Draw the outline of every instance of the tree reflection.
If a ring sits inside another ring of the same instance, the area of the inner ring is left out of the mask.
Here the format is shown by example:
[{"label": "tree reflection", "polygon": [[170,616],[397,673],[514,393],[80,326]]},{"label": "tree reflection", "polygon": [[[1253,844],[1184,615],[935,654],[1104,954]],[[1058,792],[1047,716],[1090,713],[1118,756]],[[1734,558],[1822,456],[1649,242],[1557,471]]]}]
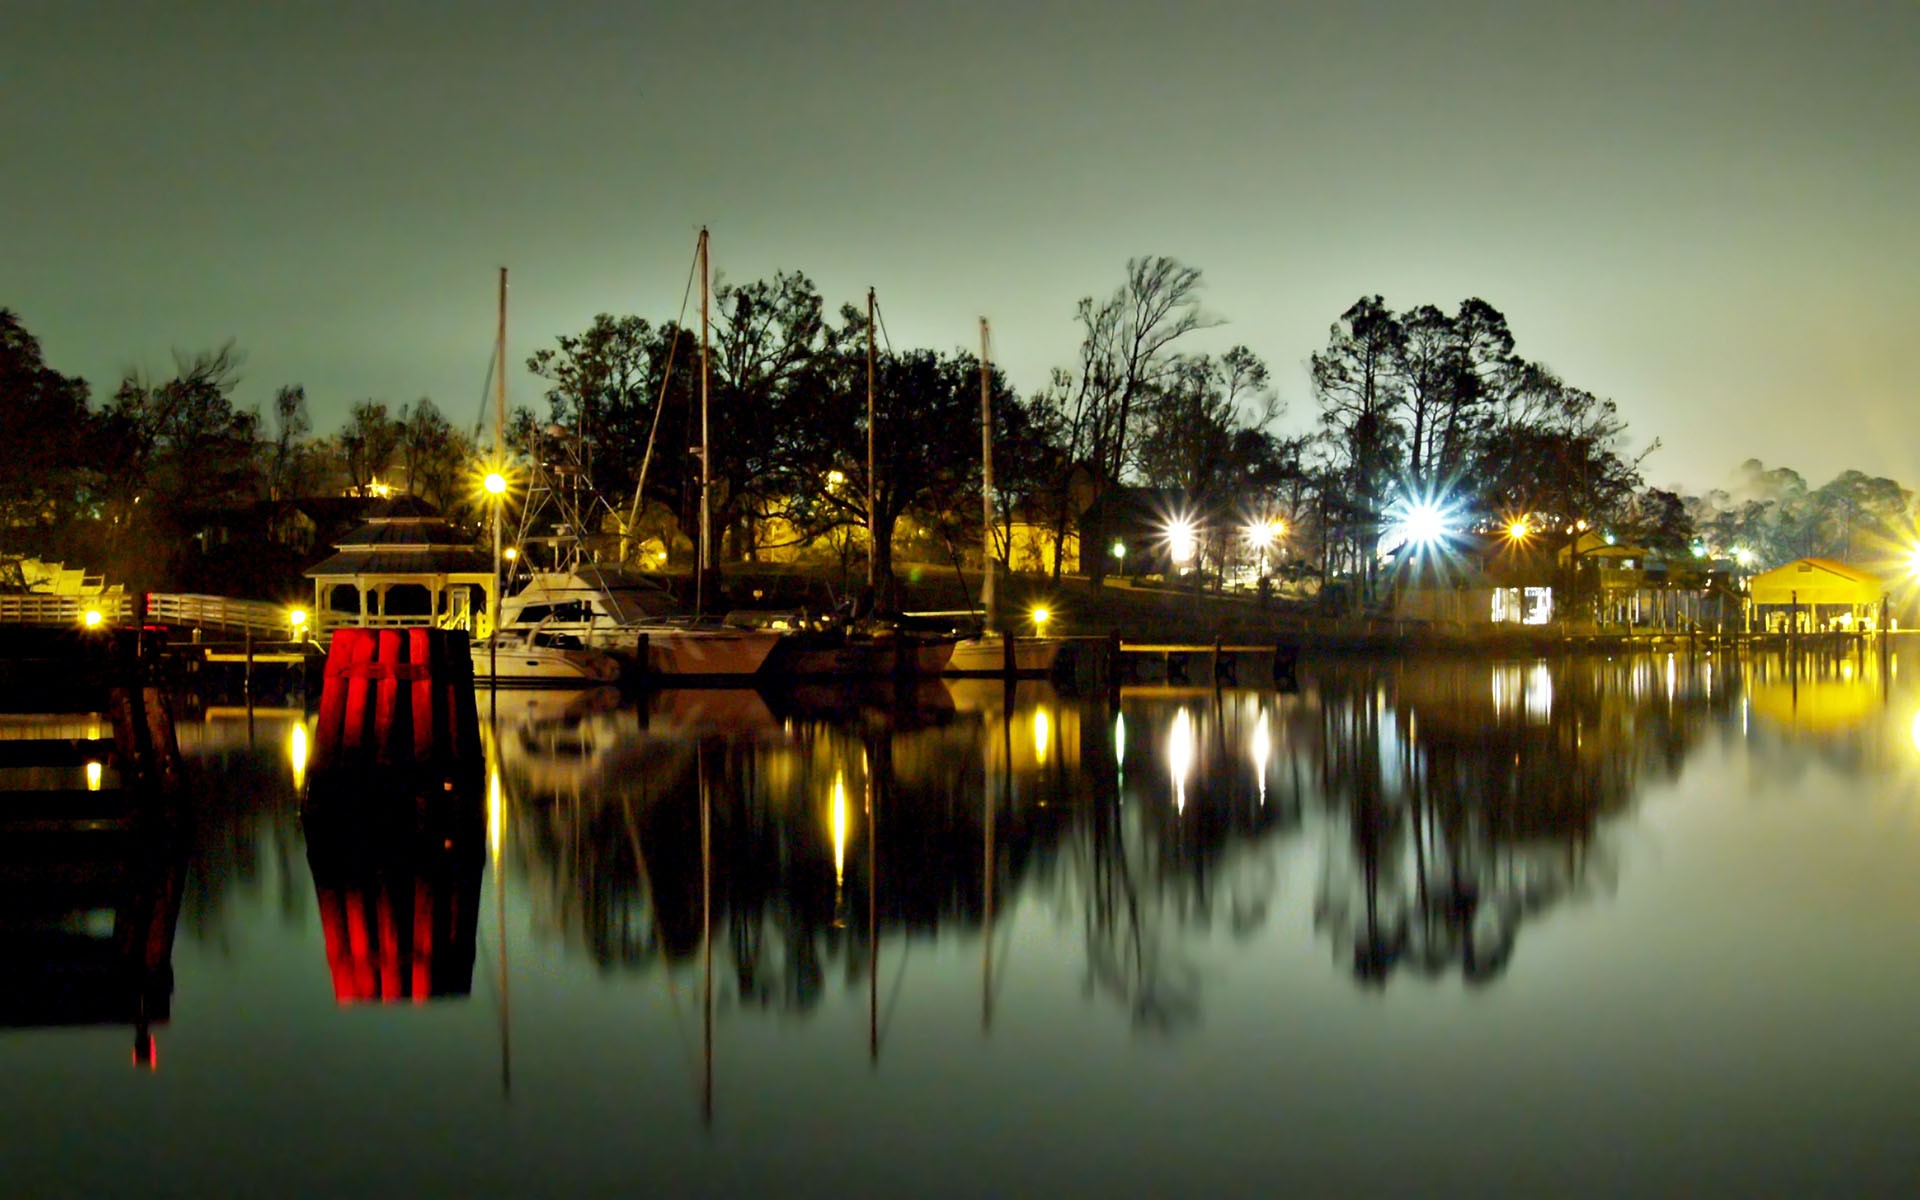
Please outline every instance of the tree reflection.
[{"label": "tree reflection", "polygon": [[1674,777],[1689,747],[1733,704],[1724,664],[1696,659],[1683,669],[1671,658],[1517,665],[1431,664],[1378,676],[1356,670],[1326,672],[1318,683],[1322,788],[1334,818],[1348,827],[1344,841],[1329,840],[1327,868],[1314,915],[1362,983],[1378,985],[1402,968],[1434,977],[1457,969],[1468,982],[1487,982],[1507,969],[1523,922],[1557,904],[1612,889],[1617,864],[1603,824],[1650,781]]},{"label": "tree reflection", "polygon": [[[678,973],[705,950],[703,914],[710,903],[727,1005],[751,1011],[809,1013],[839,986],[868,996],[875,1052],[882,1039],[881,997],[902,979],[911,942],[922,937],[981,936],[982,1019],[989,1027],[1009,923],[1047,913],[1079,934],[1083,994],[1119,1008],[1138,1029],[1173,1033],[1202,1019],[1209,954],[1249,955],[1271,939],[1285,862],[1320,860],[1311,920],[1358,982],[1377,987],[1401,971],[1484,984],[1508,969],[1528,920],[1554,907],[1611,891],[1618,871],[1608,824],[1648,782],[1670,777],[1710,723],[1735,719],[1740,687],[1718,660],[1640,658],[1608,662],[1325,666],[1300,694],[1131,690],[1119,710],[1036,692],[957,687],[944,707],[866,700],[806,711],[771,704],[746,732],[627,710],[584,714],[565,728],[502,734],[503,761],[525,822],[520,840],[544,925],[582,947],[604,970]],[[699,780],[703,762],[711,801],[704,859]]]}]

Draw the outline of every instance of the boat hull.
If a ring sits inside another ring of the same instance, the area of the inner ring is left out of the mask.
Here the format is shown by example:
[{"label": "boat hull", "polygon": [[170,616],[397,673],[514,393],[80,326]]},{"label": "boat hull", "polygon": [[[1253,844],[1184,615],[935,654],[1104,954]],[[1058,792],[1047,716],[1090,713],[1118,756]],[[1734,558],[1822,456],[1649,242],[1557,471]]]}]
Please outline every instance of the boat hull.
[{"label": "boat hull", "polygon": [[[1005,638],[984,636],[962,640],[955,647],[944,669],[950,674],[999,674],[1004,672],[1006,664]],[[1055,667],[1065,643],[1057,639],[1034,637],[1015,637],[1013,641],[1013,670],[1018,675],[1043,675],[1051,673]]]},{"label": "boat hull", "polygon": [[556,687],[577,688],[616,683],[621,675],[619,663],[609,655],[595,651],[504,645],[494,650],[482,641],[471,647],[471,659],[476,683],[502,687]]},{"label": "boat hull", "polygon": [[[645,669],[650,675],[679,679],[751,677],[759,674],[782,639],[776,632],[729,629],[680,629],[664,627],[645,630]],[[634,652],[638,658],[639,637],[635,637]]]},{"label": "boat hull", "polygon": [[769,668],[770,673],[786,677],[809,679],[885,679],[903,676],[937,676],[944,670],[956,644],[952,638],[883,634],[879,636],[827,634],[799,634],[791,637]]}]

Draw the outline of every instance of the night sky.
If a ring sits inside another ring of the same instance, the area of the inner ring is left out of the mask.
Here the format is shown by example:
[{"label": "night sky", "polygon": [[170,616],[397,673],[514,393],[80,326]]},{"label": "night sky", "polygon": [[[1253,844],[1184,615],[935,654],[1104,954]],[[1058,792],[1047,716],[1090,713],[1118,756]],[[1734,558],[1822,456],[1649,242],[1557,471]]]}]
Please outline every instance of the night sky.
[{"label": "night sky", "polygon": [[979,314],[993,319],[997,357],[1024,393],[1075,353],[1074,300],[1116,286],[1128,255],[1170,253],[1206,270],[1209,306],[1231,322],[1199,345],[1249,344],[1275,367],[1292,429],[1313,418],[1303,363],[1355,297],[1379,291],[1396,309],[1480,295],[1509,315],[1523,352],[1621,404],[1639,446],[1659,435],[1649,481],[1711,487],[1751,455],[1824,479],[1849,465],[1920,484],[1920,3],[1379,4],[974,2],[505,4],[8,1],[0,7],[0,304],[18,310],[58,368],[87,375],[100,397],[127,366],[165,370],[169,352],[237,340],[250,358],[239,402],[266,406],[276,385],[305,383],[319,432],[333,431],[356,399],[430,396],[460,425],[477,416],[493,335],[495,269],[513,270],[511,400],[534,404],[538,383],[517,368],[531,350],[609,310],[669,319],[677,311],[698,226],[712,226],[716,269],[741,282],[792,267],[812,275],[834,308],[876,286],[894,343],[970,347]]}]

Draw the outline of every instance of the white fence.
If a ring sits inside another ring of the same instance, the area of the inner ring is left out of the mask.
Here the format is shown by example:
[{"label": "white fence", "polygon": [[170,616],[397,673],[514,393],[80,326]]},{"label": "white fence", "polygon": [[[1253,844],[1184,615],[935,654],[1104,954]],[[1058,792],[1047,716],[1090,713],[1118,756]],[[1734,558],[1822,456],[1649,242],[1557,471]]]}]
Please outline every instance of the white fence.
[{"label": "white fence", "polygon": [[86,596],[46,593],[0,594],[0,624],[51,625],[82,625],[89,611],[98,612],[102,621],[110,624],[131,620],[132,606],[130,597],[120,594]]},{"label": "white fence", "polygon": [[[264,601],[240,600],[210,595],[153,593],[148,595],[146,621],[179,629],[238,634],[247,632],[270,639],[289,639],[294,632],[288,607]],[[134,617],[134,597],[122,594],[84,596],[27,593],[0,595],[0,623],[52,626],[78,626],[86,623],[90,612],[98,612],[100,622],[109,625],[130,623]]]}]

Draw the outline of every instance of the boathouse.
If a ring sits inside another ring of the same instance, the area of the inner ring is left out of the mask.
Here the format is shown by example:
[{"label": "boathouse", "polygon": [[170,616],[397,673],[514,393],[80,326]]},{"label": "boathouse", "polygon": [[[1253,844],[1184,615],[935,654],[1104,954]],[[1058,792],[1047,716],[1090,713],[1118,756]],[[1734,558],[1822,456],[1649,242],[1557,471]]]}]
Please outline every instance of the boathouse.
[{"label": "boathouse", "polygon": [[425,626],[466,629],[481,636],[495,585],[491,555],[421,500],[405,497],[391,501],[373,517],[335,542],[335,553],[303,572],[314,584],[313,612],[318,634],[343,626],[390,627]]},{"label": "boathouse", "polygon": [[1799,559],[1750,578],[1748,589],[1752,628],[1758,631],[1777,632],[1860,631],[1874,628],[1888,593],[1887,583],[1872,572],[1832,559],[1813,557]]}]

